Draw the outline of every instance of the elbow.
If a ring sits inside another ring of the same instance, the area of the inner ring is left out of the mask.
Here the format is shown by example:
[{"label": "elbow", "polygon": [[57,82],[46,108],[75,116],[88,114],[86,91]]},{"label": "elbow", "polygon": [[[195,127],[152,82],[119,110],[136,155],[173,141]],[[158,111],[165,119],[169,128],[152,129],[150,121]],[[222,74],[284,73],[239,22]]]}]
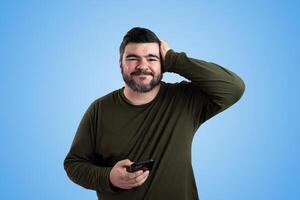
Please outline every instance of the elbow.
[{"label": "elbow", "polygon": [[69,163],[66,158],[63,163],[63,166],[66,173],[69,178],[71,179],[70,172]]},{"label": "elbow", "polygon": [[72,163],[73,164],[72,160],[68,157],[67,156],[64,160],[63,165],[65,171],[68,177],[72,180],[73,180],[73,178],[72,174],[73,170],[71,169],[73,169],[72,165],[73,167]]},{"label": "elbow", "polygon": [[63,163],[64,169],[68,178],[74,183],[79,185],[83,187],[85,187],[85,186],[81,184],[80,179],[77,177],[80,177],[80,175],[77,170],[76,168],[77,168],[75,164],[74,166],[74,162],[70,159],[66,158]]},{"label": "elbow", "polygon": [[68,161],[65,159],[63,163],[63,166],[66,173],[68,173]]},{"label": "elbow", "polygon": [[245,91],[245,84],[243,80],[237,76],[234,77],[234,78],[227,82],[227,83],[226,87],[223,88],[222,95],[223,93],[222,99],[221,97],[218,102],[217,100],[216,103],[220,108],[220,112],[228,108],[240,100],[243,95]]},{"label": "elbow", "polygon": [[238,101],[243,95],[245,91],[245,86],[246,88],[244,81],[243,80],[239,78],[239,80],[237,84],[236,94],[237,98]]},{"label": "elbow", "polygon": [[244,81],[240,78],[238,77],[235,83],[234,87],[232,91],[232,99],[233,103],[238,102],[236,101],[240,100],[243,95],[245,91],[245,85]]}]

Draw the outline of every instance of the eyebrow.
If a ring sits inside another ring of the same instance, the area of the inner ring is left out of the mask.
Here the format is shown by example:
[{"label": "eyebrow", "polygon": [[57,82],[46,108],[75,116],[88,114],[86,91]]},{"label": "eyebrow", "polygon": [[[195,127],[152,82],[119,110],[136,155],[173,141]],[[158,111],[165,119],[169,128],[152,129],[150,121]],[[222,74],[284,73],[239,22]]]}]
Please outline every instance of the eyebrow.
[{"label": "eyebrow", "polygon": [[[139,58],[141,57],[135,54],[129,54],[125,57],[128,58],[132,57]],[[154,57],[158,59],[160,59],[160,57],[156,55],[152,54],[149,54],[144,57]]]}]

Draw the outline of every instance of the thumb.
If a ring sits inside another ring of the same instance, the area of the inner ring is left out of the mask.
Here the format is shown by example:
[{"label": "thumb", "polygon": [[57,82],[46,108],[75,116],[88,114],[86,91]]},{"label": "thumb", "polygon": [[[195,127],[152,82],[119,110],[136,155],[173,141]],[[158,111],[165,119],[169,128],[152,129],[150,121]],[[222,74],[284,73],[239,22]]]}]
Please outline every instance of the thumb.
[{"label": "thumb", "polygon": [[129,166],[133,163],[135,163],[128,159],[124,159],[126,160],[122,160],[118,162],[118,165],[123,167],[124,166]]}]

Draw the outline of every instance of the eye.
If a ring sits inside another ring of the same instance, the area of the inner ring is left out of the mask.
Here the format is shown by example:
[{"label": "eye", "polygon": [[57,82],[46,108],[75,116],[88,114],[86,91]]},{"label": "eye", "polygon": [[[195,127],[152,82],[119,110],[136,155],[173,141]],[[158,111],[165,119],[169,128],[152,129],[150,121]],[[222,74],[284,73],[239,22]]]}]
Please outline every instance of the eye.
[{"label": "eye", "polygon": [[129,58],[126,60],[131,61],[137,61],[139,59],[135,58]]},{"label": "eye", "polygon": [[152,62],[154,61],[157,61],[157,59],[149,59],[147,60]]}]

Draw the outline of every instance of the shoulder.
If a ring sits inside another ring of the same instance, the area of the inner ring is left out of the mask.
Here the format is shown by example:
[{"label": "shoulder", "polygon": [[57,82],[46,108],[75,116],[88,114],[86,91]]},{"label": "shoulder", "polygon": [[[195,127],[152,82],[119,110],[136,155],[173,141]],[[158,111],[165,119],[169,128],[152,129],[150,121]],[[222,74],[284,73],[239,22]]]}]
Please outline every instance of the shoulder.
[{"label": "shoulder", "polygon": [[107,94],[96,99],[90,103],[88,110],[91,112],[93,112],[98,113],[101,109],[102,106],[106,104],[112,103],[112,102],[116,101],[117,97],[118,96],[121,89],[122,88],[118,89],[117,89]]},{"label": "shoulder", "polygon": [[195,83],[189,81],[185,81],[184,79],[184,81],[173,83],[167,83],[165,84],[167,89],[165,91],[166,96],[168,96],[172,98],[182,98],[186,100],[197,98],[195,99],[204,99],[206,95],[203,92],[200,87],[195,84]]}]

